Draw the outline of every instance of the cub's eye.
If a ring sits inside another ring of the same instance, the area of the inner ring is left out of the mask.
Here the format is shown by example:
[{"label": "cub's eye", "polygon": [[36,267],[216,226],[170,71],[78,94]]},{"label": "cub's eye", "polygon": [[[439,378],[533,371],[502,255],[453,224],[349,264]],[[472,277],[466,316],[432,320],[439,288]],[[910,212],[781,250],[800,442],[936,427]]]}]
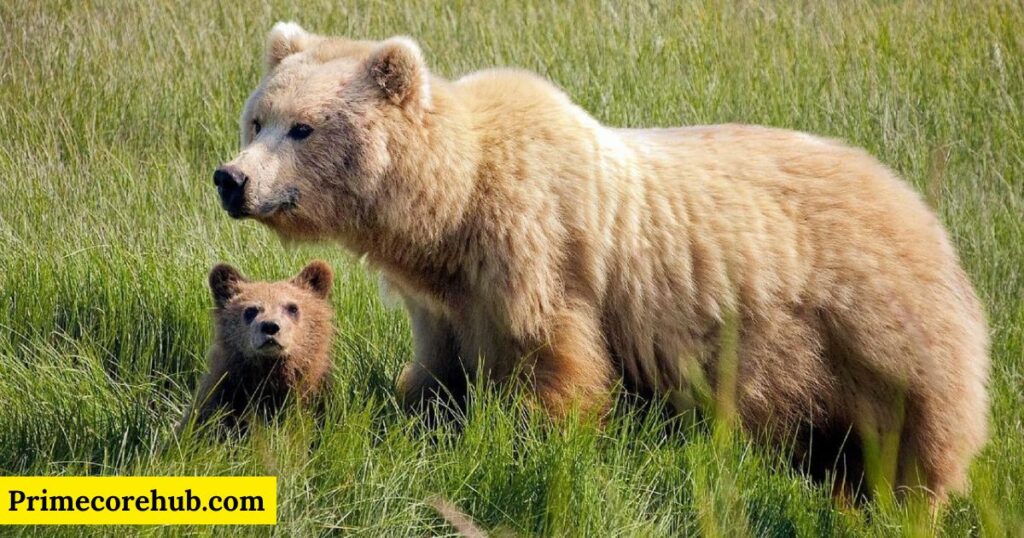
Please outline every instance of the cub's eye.
[{"label": "cub's eye", "polygon": [[313,128],[307,124],[299,123],[295,123],[290,129],[287,136],[295,140],[303,140],[312,134]]},{"label": "cub's eye", "polygon": [[286,311],[290,316],[294,317],[298,315],[299,309],[297,305],[293,303],[291,303],[286,306]]},{"label": "cub's eye", "polygon": [[252,122],[253,129],[255,134],[256,134],[260,133],[262,126],[261,122],[257,119],[254,119]]},{"label": "cub's eye", "polygon": [[257,307],[249,307],[244,310],[243,315],[244,320],[247,324],[252,322],[260,311]]}]

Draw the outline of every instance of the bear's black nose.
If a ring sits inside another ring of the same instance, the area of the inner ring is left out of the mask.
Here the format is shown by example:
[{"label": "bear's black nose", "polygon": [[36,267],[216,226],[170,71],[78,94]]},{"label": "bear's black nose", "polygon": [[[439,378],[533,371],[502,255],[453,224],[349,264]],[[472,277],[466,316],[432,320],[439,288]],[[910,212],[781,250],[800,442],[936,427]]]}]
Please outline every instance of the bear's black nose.
[{"label": "bear's black nose", "polygon": [[274,335],[278,333],[280,329],[279,325],[277,323],[270,321],[265,321],[261,323],[260,328],[261,332],[268,335]]},{"label": "bear's black nose", "polygon": [[216,170],[213,175],[213,181],[218,190],[222,206],[234,218],[239,218],[245,215],[244,206],[244,187],[248,180],[248,177],[238,169],[232,166],[224,166]]}]

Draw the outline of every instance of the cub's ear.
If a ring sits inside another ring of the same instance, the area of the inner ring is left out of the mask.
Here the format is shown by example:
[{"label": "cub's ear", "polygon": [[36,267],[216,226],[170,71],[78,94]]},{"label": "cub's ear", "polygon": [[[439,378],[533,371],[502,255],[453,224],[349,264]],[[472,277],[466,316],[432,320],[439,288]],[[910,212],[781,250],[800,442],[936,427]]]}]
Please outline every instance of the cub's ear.
[{"label": "cub's ear", "polygon": [[333,279],[333,272],[330,266],[324,261],[316,260],[307,265],[300,273],[290,280],[293,284],[311,291],[317,296],[321,298],[326,298],[330,295]]},{"label": "cub's ear", "polygon": [[371,81],[381,92],[384,97],[397,105],[404,106],[417,105],[426,109],[430,107],[431,99],[429,80],[429,73],[420,48],[413,40],[407,37],[393,37],[379,44],[371,53],[366,63],[367,73]]},{"label": "cub's ear", "polygon": [[272,28],[267,38],[266,51],[266,68],[268,72],[276,67],[284,58],[302,51],[314,44],[319,37],[309,33],[296,23],[282,21],[275,24]]},{"label": "cub's ear", "polygon": [[215,303],[218,308],[222,308],[226,303],[240,291],[239,284],[247,281],[243,275],[235,268],[227,264],[222,263],[215,266],[211,271],[209,275],[209,284]]}]

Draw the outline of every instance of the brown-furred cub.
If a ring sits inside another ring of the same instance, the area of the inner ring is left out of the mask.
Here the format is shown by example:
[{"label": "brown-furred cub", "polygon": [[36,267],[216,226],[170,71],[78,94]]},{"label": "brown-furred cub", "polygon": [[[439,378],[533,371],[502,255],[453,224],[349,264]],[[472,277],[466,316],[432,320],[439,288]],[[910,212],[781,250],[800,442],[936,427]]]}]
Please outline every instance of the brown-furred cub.
[{"label": "brown-furred cub", "polygon": [[179,432],[192,422],[201,425],[218,415],[222,427],[247,429],[249,413],[268,417],[278,412],[289,396],[304,406],[318,407],[322,402],[320,398],[329,380],[330,362],[329,355],[333,334],[333,311],[328,300],[333,278],[332,269],[323,261],[313,261],[290,280],[273,282],[249,281],[235,267],[220,263],[210,271],[209,284],[215,304],[213,315],[215,336],[208,358],[208,371],[201,379],[195,399],[179,425]]}]

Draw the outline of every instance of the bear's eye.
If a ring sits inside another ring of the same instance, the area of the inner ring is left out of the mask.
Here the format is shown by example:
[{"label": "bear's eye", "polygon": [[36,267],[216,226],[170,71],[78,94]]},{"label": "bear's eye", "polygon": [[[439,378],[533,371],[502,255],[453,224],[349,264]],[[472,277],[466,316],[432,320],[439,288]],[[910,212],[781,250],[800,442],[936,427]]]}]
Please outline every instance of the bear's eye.
[{"label": "bear's eye", "polygon": [[297,305],[293,303],[291,303],[286,306],[286,311],[290,316],[294,317],[298,315],[299,309]]},{"label": "bear's eye", "polygon": [[244,310],[243,315],[244,320],[247,324],[252,322],[260,311],[257,307],[249,307]]},{"label": "bear's eye", "polygon": [[262,126],[260,121],[258,119],[254,119],[252,122],[253,129],[255,134],[259,134],[261,130]]},{"label": "bear's eye", "polygon": [[288,133],[289,137],[295,140],[303,140],[312,134],[313,128],[307,124],[301,123],[295,123],[290,129]]}]

